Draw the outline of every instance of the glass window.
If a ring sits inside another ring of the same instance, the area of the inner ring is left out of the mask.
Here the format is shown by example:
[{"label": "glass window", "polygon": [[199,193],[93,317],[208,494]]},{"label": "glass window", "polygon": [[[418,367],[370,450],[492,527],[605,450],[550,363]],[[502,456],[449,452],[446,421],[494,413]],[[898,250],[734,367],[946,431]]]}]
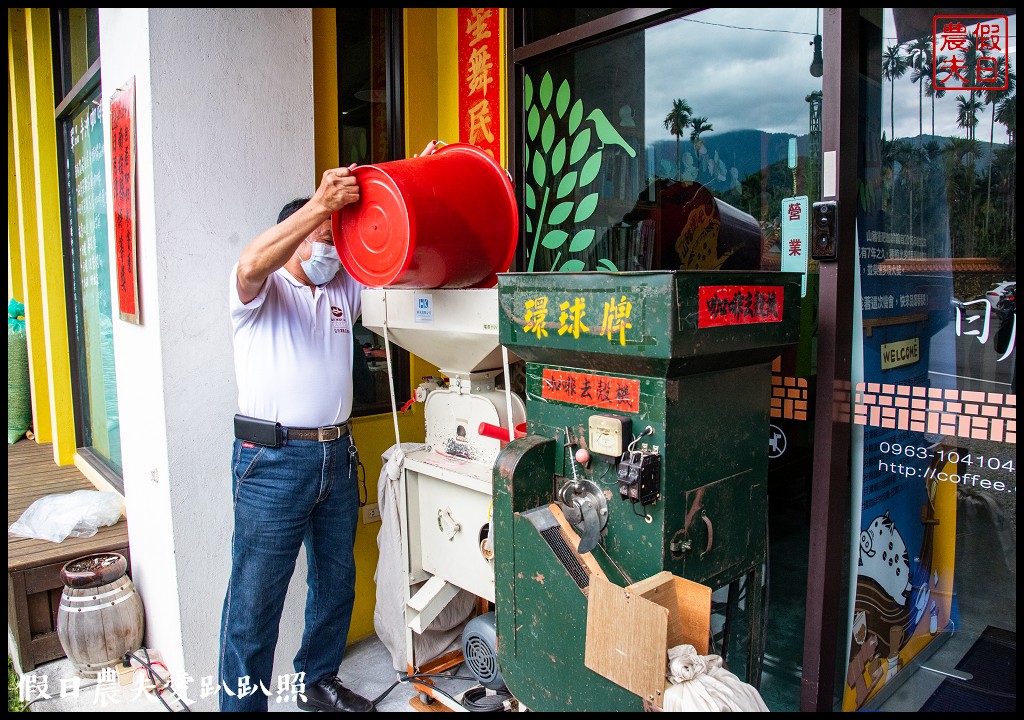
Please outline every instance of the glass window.
[{"label": "glass window", "polygon": [[819,197],[821,81],[809,72],[816,18],[814,9],[766,11],[714,10],[679,19],[526,66],[522,80],[525,223],[521,267],[529,271],[780,268],[782,258],[783,199],[803,196],[804,210]]},{"label": "glass window", "polygon": [[99,59],[98,8],[61,8],[54,10],[55,28],[55,63],[58,69],[55,74],[56,94],[59,98],[66,96],[78,82],[83,79],[92,65]]},{"label": "glass window", "polygon": [[862,78],[861,93],[866,108],[862,137],[852,378],[853,396],[853,602],[844,643],[848,664],[842,707],[911,711],[1015,710],[1016,522],[1015,98],[1015,16],[980,16],[973,10],[887,9],[867,48],[881,77]]},{"label": "glass window", "polygon": [[[340,146],[341,164],[367,164],[384,162],[404,156],[401,139],[400,107],[388,99],[402,94],[395,86],[401,76],[401,39],[391,11],[384,8],[339,8],[337,12]],[[391,407],[386,350],[382,337],[366,328],[357,320],[354,329],[355,348],[353,374],[354,390],[353,417],[390,412]],[[392,343],[391,352],[396,404],[400,407],[410,398],[410,360],[408,351]]]},{"label": "glass window", "polygon": [[104,150],[107,133],[100,94],[98,12],[96,8],[61,8],[51,13],[54,42],[54,78],[56,93],[59,165],[62,175],[61,195],[69,326],[69,349],[71,356],[73,399],[78,450],[116,487],[121,487],[121,451],[113,341],[113,306],[111,289]]},{"label": "glass window", "polygon": [[75,309],[75,327],[80,396],[78,400],[82,433],[79,444],[90,449],[104,460],[120,475],[121,455],[112,327],[112,300],[107,227],[104,156],[105,126],[98,87],[87,101],[72,113],[63,125],[69,154],[67,158],[66,189],[70,211],[70,241]]},{"label": "glass window", "polygon": [[525,42],[531,43],[574,28],[594,20],[608,16],[626,8],[531,8],[526,14]]}]

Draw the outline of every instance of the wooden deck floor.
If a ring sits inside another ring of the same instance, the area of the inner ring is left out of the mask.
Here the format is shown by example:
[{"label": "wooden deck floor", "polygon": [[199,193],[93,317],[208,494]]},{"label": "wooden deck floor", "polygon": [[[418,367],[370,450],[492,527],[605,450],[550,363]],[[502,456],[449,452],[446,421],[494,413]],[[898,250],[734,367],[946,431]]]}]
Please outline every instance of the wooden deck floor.
[{"label": "wooden deck floor", "polygon": [[[115,525],[101,528],[91,538],[70,537],[59,543],[8,534],[8,620],[15,642],[22,671],[30,671],[37,664],[65,656],[55,632],[57,612],[62,588],[60,570],[64,563],[81,556],[97,552],[117,551],[127,555],[128,537],[126,520],[122,517]],[[36,500],[46,495],[96,489],[75,466],[59,466],[54,463],[52,445],[23,439],[8,446],[8,528]]]}]

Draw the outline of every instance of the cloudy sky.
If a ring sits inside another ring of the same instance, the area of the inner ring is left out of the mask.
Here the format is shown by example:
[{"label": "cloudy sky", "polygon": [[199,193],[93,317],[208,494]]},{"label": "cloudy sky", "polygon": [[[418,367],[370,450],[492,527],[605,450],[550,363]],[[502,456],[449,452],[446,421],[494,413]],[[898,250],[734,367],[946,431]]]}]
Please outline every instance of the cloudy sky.
[{"label": "cloudy sky", "polygon": [[[648,143],[672,137],[662,124],[675,98],[685,98],[696,116],[706,116],[718,134],[737,129],[754,128],[770,132],[788,132],[800,135],[808,131],[808,93],[821,89],[821,78],[812,77],[809,71],[813,53],[812,40],[821,23],[819,8],[717,8],[658,26],[645,33],[645,134]],[[902,138],[919,135],[918,88],[908,73],[895,84],[895,135]],[[956,127],[956,92],[951,92],[935,103],[935,134],[940,135],[964,135],[964,131]],[[890,85],[882,81],[882,126],[888,138],[890,134]],[[897,42],[891,11],[884,11],[883,46]],[[979,116],[978,139],[989,139],[990,109],[987,105]],[[1010,66],[1015,68],[1015,15],[1010,15]],[[925,134],[931,131],[931,100],[925,97],[923,111]],[[995,132],[995,142],[1006,142],[1005,132],[997,122]]]}]

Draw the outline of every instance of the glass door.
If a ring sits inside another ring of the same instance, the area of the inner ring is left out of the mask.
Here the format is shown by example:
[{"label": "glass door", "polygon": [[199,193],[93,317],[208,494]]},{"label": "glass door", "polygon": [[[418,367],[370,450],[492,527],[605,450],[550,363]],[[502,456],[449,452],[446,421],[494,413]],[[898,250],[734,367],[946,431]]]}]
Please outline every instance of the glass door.
[{"label": "glass door", "polygon": [[877,77],[861,77],[864,113],[857,221],[857,272],[853,328],[851,606],[847,620],[844,710],[995,711],[1015,709],[1016,540],[1015,83],[1015,9],[983,16],[970,9],[919,10],[898,8],[881,11],[862,67],[877,68]]}]

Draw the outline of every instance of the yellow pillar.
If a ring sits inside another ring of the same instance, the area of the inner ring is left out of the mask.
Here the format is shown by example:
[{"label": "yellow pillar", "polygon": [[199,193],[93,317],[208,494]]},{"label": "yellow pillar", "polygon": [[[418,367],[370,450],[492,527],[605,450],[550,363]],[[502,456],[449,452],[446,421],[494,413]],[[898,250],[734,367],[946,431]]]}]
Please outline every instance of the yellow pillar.
[{"label": "yellow pillar", "polygon": [[29,87],[29,65],[25,9],[15,8],[8,10],[9,61],[9,97],[12,119],[10,134],[13,140],[14,170],[16,177],[16,213],[18,220],[18,242],[20,250],[22,284],[20,301],[24,302],[32,403],[33,427],[38,442],[47,443],[52,441],[49,376],[46,365],[46,358],[43,295],[41,283],[36,221],[34,153],[32,149],[31,106]]},{"label": "yellow pillar", "polygon": [[50,17],[47,8],[26,9],[29,94],[32,132],[31,136],[36,176],[35,206],[38,250],[43,300],[43,319],[47,369],[51,391],[49,397],[54,459],[59,466],[73,464],[76,448],[69,351],[63,244],[60,206],[52,64]]},{"label": "yellow pillar", "polygon": [[23,284],[18,207],[16,162],[15,164],[14,120],[9,82],[8,105],[9,120],[8,125],[8,167],[9,171],[8,194],[8,301],[13,298],[23,303]]}]

